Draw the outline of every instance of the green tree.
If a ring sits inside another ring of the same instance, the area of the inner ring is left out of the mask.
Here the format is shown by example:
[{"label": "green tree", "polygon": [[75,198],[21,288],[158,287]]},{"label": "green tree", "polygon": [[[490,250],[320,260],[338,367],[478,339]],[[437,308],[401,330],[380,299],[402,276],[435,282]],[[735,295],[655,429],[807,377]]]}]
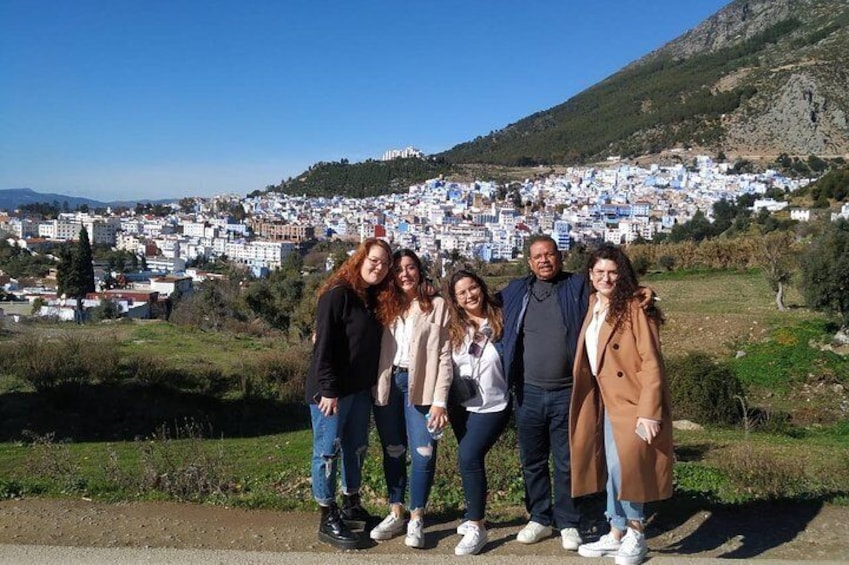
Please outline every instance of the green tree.
[{"label": "green tree", "polygon": [[285,331],[289,329],[293,313],[303,298],[304,282],[301,273],[303,262],[298,253],[290,253],[284,260],[283,265],[274,271],[268,277],[252,283],[246,292],[245,300],[253,312],[271,326]]},{"label": "green tree", "polygon": [[807,303],[810,307],[837,315],[844,327],[849,326],[849,221],[842,219],[829,224],[820,236],[815,238],[801,258],[801,286]]},{"label": "green tree", "polygon": [[92,252],[87,231],[84,227],[80,230],[78,242],[74,248],[66,246],[60,251],[60,262],[57,269],[57,291],[59,295],[77,299],[77,316],[82,315],[82,299],[89,293],[95,291],[94,272],[92,258]]},{"label": "green tree", "polygon": [[78,295],[85,296],[85,294],[95,291],[94,270],[93,263],[92,250],[87,230],[84,226],[80,231],[76,254],[76,269],[78,270],[81,287]]}]

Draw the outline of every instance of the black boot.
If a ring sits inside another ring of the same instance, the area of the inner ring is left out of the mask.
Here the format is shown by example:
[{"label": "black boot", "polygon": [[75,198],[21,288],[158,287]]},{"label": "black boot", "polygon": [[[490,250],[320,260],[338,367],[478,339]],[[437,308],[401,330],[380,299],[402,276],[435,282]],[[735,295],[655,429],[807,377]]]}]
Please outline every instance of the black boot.
[{"label": "black boot", "polygon": [[321,515],[318,536],[319,540],[342,549],[355,549],[359,542],[359,536],[351,531],[344,522],[340,514],[339,509],[335,503],[331,503],[328,507],[321,506]]},{"label": "black boot", "polygon": [[343,494],[343,499],[341,513],[343,519],[350,528],[355,529],[363,529],[369,524],[375,522],[374,517],[362,506],[359,493],[355,493],[348,495]]}]

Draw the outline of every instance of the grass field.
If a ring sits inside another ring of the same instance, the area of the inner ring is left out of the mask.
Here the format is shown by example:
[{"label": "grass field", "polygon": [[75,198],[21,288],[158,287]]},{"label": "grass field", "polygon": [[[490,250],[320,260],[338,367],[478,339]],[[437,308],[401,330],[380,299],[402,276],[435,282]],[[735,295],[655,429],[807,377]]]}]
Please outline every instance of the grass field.
[{"label": "grass field", "polygon": [[[0,346],[9,346],[31,333],[60,342],[72,334],[95,347],[116,347],[120,368],[110,382],[91,383],[71,396],[35,393],[24,379],[0,371],[0,434],[0,496],[31,494],[50,496],[86,496],[104,500],[175,499],[269,508],[298,508],[311,506],[308,474],[311,440],[306,413],[297,395],[307,353],[306,345],[288,346],[283,338],[246,336],[186,329],[162,322],[125,322],[89,326],[7,325],[0,337]],[[651,275],[643,281],[657,291],[667,320],[661,335],[667,359],[698,350],[727,361],[747,388],[749,409],[768,408],[772,423],[759,432],[743,426],[676,432],[676,488],[679,493],[732,504],[761,499],[820,499],[845,502],[849,496],[849,403],[844,387],[849,386],[849,365],[844,357],[817,347],[831,329],[824,317],[800,307],[801,299],[790,289],[787,312],[778,313],[765,281],[758,272],[670,273]],[[493,511],[513,512],[521,504],[523,491],[514,431],[506,432],[489,458]],[[453,439],[448,433],[440,448],[437,479],[432,498],[433,510],[455,511],[463,505]],[[368,504],[382,507],[384,490],[377,439],[373,434],[365,475],[365,493]]]}]

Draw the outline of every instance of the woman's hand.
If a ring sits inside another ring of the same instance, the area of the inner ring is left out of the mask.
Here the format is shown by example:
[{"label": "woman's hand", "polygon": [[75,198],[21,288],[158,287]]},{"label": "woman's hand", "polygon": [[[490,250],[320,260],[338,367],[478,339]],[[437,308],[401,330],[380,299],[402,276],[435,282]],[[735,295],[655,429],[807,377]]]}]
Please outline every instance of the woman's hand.
[{"label": "woman's hand", "polygon": [[636,428],[642,427],[646,433],[646,443],[651,444],[653,439],[658,435],[661,427],[661,422],[656,420],[640,417],[637,418]]},{"label": "woman's hand", "polygon": [[448,418],[446,408],[433,405],[429,409],[428,428],[434,430],[434,431],[442,429],[448,422]]},{"label": "woman's hand", "polygon": [[654,290],[650,287],[645,287],[641,286],[636,289],[634,296],[639,299],[639,306],[645,310],[653,306],[654,306],[655,300],[659,300]]},{"label": "woman's hand", "polygon": [[333,415],[337,412],[338,406],[338,399],[334,398],[324,397],[322,396],[317,404],[319,409],[325,417],[329,417]]}]

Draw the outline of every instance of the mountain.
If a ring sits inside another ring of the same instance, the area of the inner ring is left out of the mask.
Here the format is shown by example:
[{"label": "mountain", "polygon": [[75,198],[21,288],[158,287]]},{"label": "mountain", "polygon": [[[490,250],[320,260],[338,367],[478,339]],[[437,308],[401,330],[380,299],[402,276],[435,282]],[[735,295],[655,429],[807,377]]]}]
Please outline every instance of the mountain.
[{"label": "mountain", "polygon": [[849,3],[844,0],[736,0],[688,32],[559,105],[534,114],[490,134],[456,146],[435,156],[447,162],[526,166],[540,164],[567,164],[597,160],[613,155],[635,157],[677,148],[691,148],[708,152],[775,158],[782,153],[797,155],[843,156],[849,153],[849,73],[846,55],[849,51]]},{"label": "mountain", "polygon": [[86,198],[49,193],[39,193],[27,188],[16,188],[14,189],[0,189],[0,210],[5,210],[10,211],[16,209],[22,205],[37,203],[46,203],[51,204],[55,202],[62,208],[67,201],[68,209],[73,210],[81,205],[87,205],[91,208],[105,207],[109,204]]},{"label": "mountain", "polygon": [[77,197],[51,193],[40,193],[28,188],[17,188],[13,189],[0,189],[0,210],[12,211],[23,205],[36,203],[57,204],[62,210],[67,202],[67,209],[72,211],[83,205],[87,205],[91,209],[110,207],[114,209],[119,208],[134,208],[138,203],[145,204],[167,204],[175,202],[180,199],[175,198],[154,200],[148,199],[115,201],[103,202],[83,197]]}]

